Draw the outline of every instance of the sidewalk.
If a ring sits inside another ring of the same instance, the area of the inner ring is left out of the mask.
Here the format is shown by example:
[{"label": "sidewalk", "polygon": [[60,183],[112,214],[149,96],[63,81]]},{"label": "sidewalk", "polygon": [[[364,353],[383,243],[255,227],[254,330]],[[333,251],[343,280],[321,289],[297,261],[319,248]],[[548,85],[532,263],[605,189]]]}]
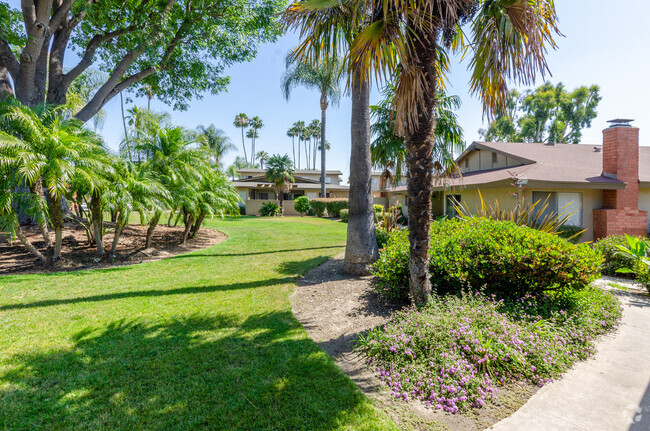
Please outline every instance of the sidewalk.
[{"label": "sidewalk", "polygon": [[494,425],[491,429],[497,431],[570,431],[650,431],[650,297],[638,295],[615,289],[624,307],[623,321],[619,330],[598,343],[598,351],[594,358],[577,364],[560,380],[547,385],[539,390],[528,402],[512,415]]}]

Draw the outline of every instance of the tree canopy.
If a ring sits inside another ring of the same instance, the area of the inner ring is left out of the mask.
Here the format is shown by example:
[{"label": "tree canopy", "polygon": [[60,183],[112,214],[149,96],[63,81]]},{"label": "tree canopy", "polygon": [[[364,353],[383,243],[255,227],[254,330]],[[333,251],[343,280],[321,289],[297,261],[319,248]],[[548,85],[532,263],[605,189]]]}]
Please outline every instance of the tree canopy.
[{"label": "tree canopy", "polygon": [[[191,99],[207,91],[216,94],[225,88],[230,79],[222,73],[232,63],[253,59],[260,43],[274,40],[281,32],[277,17],[285,5],[285,0],[167,0],[155,2],[148,0],[61,0],[52,2],[32,0],[21,0],[21,12],[0,4],[0,92],[13,94],[26,105],[35,106],[45,101],[57,105],[64,104],[71,83],[91,66],[106,73],[108,77],[76,115],[82,121],[88,121],[113,97],[130,88],[140,95],[155,94],[158,99],[176,109],[185,109]],[[76,51],[81,59],[69,70],[63,71],[64,57],[69,50]]]},{"label": "tree canopy", "polygon": [[567,91],[563,83],[554,84],[547,82],[538,88],[519,93],[515,89],[508,94],[506,105],[506,110],[492,121],[487,128],[479,131],[484,139],[489,141],[524,142],[579,143],[581,139],[583,130],[591,126],[591,122],[597,115],[596,109],[601,98],[598,85],[578,87],[572,91]]}]

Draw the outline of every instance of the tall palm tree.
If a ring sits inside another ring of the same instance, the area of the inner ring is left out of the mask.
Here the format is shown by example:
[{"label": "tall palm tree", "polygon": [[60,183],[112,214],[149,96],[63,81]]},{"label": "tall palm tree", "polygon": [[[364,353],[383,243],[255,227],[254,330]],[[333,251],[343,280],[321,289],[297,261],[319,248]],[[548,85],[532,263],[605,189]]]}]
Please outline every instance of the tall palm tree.
[{"label": "tall palm tree", "polygon": [[312,166],[315,171],[316,168],[316,163],[317,149],[320,149],[319,143],[322,136],[321,130],[322,126],[320,120],[314,119],[309,125],[309,131],[311,135],[313,148],[312,150],[313,162]]},{"label": "tall palm tree", "polygon": [[244,129],[249,127],[249,120],[246,114],[245,113],[241,113],[236,116],[234,121],[233,124],[237,127],[241,128],[242,140],[242,146],[244,153],[244,158],[247,159],[246,146],[245,147],[244,134]]},{"label": "tall palm tree", "polygon": [[207,127],[203,126],[198,126],[197,130],[198,134],[198,139],[202,146],[208,149],[214,159],[214,163],[215,167],[220,168],[224,156],[231,151],[236,150],[236,146],[231,141],[229,137],[225,135],[224,131],[215,127],[213,124]]},{"label": "tall palm tree", "polygon": [[293,124],[293,125],[296,135],[298,138],[298,164],[297,169],[300,170],[301,166],[301,143],[305,128],[305,122],[303,121],[298,121]]},{"label": "tall palm tree", "polygon": [[[253,149],[255,145],[254,143],[256,138],[259,136],[256,130],[252,128],[247,131],[246,136],[248,138],[251,140],[251,149]],[[251,159],[250,163],[253,164],[255,160],[255,155],[253,152],[251,155]]]},{"label": "tall palm tree", "polygon": [[295,126],[291,126],[287,131],[287,136],[291,138],[292,139],[292,143],[293,159],[294,169],[296,166],[296,162],[295,141],[295,137],[298,136]]},{"label": "tall palm tree", "polygon": [[[320,92],[321,123],[320,124],[320,138],[322,142],[326,142],[326,112],[330,103],[338,105],[341,91],[339,85],[343,71],[342,63],[334,56],[316,65],[307,61],[300,56],[290,54],[287,58],[287,69],[282,79],[282,87],[284,96],[288,101],[292,89],[298,86],[303,86],[308,88],[315,89]],[[326,196],[326,152],[321,150],[321,195]],[[309,158],[307,165],[309,169]]]},{"label": "tall palm tree", "polygon": [[249,124],[254,132],[253,134],[251,154],[251,163],[254,163],[256,152],[256,140],[259,136],[258,132],[264,125],[263,121],[260,117],[256,116],[251,118]]},{"label": "tall palm tree", "polygon": [[307,125],[302,130],[300,137],[304,145],[305,154],[305,169],[311,169],[310,162],[310,153],[311,143],[310,145],[311,138],[311,134]]},{"label": "tall palm tree", "polygon": [[263,151],[259,151],[256,155],[256,160],[257,158],[260,162],[260,169],[264,169],[264,163],[268,160],[270,156],[267,152]]},{"label": "tall palm tree", "polygon": [[[351,125],[350,186],[350,204],[345,257],[343,270],[348,273],[364,275],[369,273],[371,264],[379,258],[375,232],[371,176],[369,101],[369,83],[367,77],[367,71],[370,65],[344,60],[352,102]],[[368,13],[362,17],[360,12],[368,12],[361,2],[350,0],[344,0],[333,2],[325,2],[318,0],[294,1],[284,14],[284,25],[289,29],[299,31],[302,41],[292,55],[315,65],[326,63],[330,58],[340,58],[345,55],[362,28],[372,21]]]},{"label": "tall palm tree", "polygon": [[343,41],[348,52],[348,61],[357,67],[360,82],[367,82],[371,74],[387,77],[396,76],[395,123],[399,134],[406,137],[408,177],[410,255],[409,260],[411,298],[417,304],[427,302],[432,295],[428,269],[428,254],[434,163],[430,156],[434,148],[435,119],[432,113],[437,103],[437,90],[444,88],[444,75],[449,66],[447,54],[449,50],[463,50],[469,59],[471,72],[470,89],[482,99],[485,114],[504,110],[508,92],[507,81],[513,79],[524,85],[534,82],[535,76],[548,70],[545,58],[546,49],[556,47],[553,37],[559,33],[553,0],[384,0],[343,1],[333,4],[308,0],[294,3],[289,9],[289,23],[299,22],[305,37],[304,50],[312,49],[315,58],[322,58],[327,51],[341,49],[341,37],[331,37],[352,27],[358,29],[356,35]]},{"label": "tall palm tree", "polygon": [[281,211],[283,211],[283,206],[284,194],[290,190],[291,185],[294,181],[294,171],[291,160],[287,154],[283,156],[276,154],[269,158],[267,165],[266,177],[273,185],[279,201]]}]

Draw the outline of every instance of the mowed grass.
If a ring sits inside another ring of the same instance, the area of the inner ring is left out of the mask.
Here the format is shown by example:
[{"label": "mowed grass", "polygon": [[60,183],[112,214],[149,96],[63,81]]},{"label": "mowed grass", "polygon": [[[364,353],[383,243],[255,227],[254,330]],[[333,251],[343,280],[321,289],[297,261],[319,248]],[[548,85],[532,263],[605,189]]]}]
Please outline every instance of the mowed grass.
[{"label": "mowed grass", "polygon": [[366,399],[323,351],[314,344],[291,313],[290,295],[299,276],[342,250],[345,243],[345,224],[313,218],[266,219],[243,217],[236,219],[208,221],[205,225],[224,231],[230,239],[209,249],[156,262],[107,270],[0,277],[0,429],[183,429],[266,430],[395,429],[395,425]]}]

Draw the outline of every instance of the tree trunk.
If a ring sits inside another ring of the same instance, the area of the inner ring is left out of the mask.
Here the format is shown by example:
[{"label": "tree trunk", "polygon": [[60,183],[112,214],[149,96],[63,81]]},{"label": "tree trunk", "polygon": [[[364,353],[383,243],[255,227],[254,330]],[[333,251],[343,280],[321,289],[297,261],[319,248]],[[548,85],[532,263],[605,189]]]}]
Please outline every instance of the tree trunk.
[{"label": "tree trunk", "polygon": [[28,239],[24,234],[19,224],[16,219],[15,228],[15,232],[16,236],[27,249],[30,253],[37,257],[40,262],[44,264],[47,263],[47,259]]},{"label": "tree trunk", "polygon": [[293,158],[294,170],[296,167],[296,161],[295,144],[295,137],[292,136],[292,146]]},{"label": "tree trunk", "polygon": [[148,226],[146,241],[145,248],[150,248],[151,246],[152,239],[155,228],[157,225],[161,216],[161,211],[155,211],[149,223],[149,228]]},{"label": "tree trunk", "polygon": [[189,236],[192,238],[196,237],[204,220],[206,216],[206,213],[202,210],[197,219],[191,229],[190,232]]},{"label": "tree trunk", "polygon": [[172,208],[171,207],[170,212],[168,219],[167,226],[170,227],[171,227],[171,223],[175,210],[176,209]]},{"label": "tree trunk", "polygon": [[123,216],[121,212],[118,212],[116,219],[116,223],[113,240],[111,248],[111,253],[110,251],[111,258],[115,258],[116,254],[116,249],[123,231],[125,225],[125,221]]},{"label": "tree trunk", "polygon": [[62,235],[64,226],[61,196],[55,196],[48,193],[50,217],[55,233],[55,239],[54,248],[52,256],[52,261],[53,263],[59,260],[62,246]]},{"label": "tree trunk", "polygon": [[320,139],[321,153],[321,197],[326,199],[326,112],[328,105],[327,97],[324,92],[321,96],[321,135]]},{"label": "tree trunk", "polygon": [[102,235],[103,227],[103,215],[101,203],[101,195],[98,193],[93,193],[91,197],[91,207],[90,209],[94,235],[98,253],[100,257],[104,255],[105,251],[103,245],[103,239]]},{"label": "tree trunk", "polygon": [[[367,80],[363,80],[361,70],[357,69],[354,74],[352,84],[351,147],[350,169],[349,216],[347,231],[347,239],[343,271],[349,274],[364,275],[369,273],[371,264],[378,259],[378,248],[376,240],[371,182],[370,125],[369,102],[369,84]],[[325,144],[321,143],[323,149]]]},{"label": "tree trunk", "polygon": [[432,291],[429,272],[429,258],[428,253],[430,237],[431,211],[431,200],[434,186],[433,177],[434,163],[433,159],[435,118],[433,114],[436,102],[436,34],[416,34],[415,41],[415,49],[419,62],[418,67],[425,76],[425,88],[418,109],[417,125],[406,141],[408,175],[407,180],[409,204],[409,239],[410,247],[409,264],[410,280],[409,284],[412,302],[418,306],[431,300]]},{"label": "tree trunk", "polygon": [[242,143],[244,154],[244,158],[247,162],[248,161],[247,157],[246,148],[244,137],[244,128],[243,126],[241,127],[242,131]]},{"label": "tree trunk", "polygon": [[184,218],[184,223],[185,227],[183,235],[182,243],[180,244],[185,244],[188,237],[189,232],[194,222],[194,216],[191,214],[185,213]]},{"label": "tree trunk", "polygon": [[[49,231],[47,223],[47,217],[41,205],[39,204],[40,219],[38,223],[39,228],[44,239],[46,249],[51,250],[53,246],[51,240]],[[35,181],[30,187],[30,192],[36,196],[40,200],[44,199],[42,184],[42,178],[38,177]]]},{"label": "tree trunk", "polygon": [[14,95],[13,90],[9,76],[9,74],[6,68],[0,65],[0,100],[1,100],[8,96],[13,97]]}]

